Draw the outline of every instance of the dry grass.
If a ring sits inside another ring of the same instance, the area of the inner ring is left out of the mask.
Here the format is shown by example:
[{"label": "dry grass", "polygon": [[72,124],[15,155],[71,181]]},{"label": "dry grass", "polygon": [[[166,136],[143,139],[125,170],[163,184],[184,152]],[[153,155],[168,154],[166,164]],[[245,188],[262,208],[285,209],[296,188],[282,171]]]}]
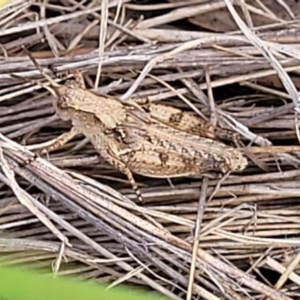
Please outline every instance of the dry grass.
[{"label": "dry grass", "polygon": [[[230,1],[171,0],[155,5],[149,1],[114,0],[101,2],[67,0],[49,1],[17,0],[0,11],[1,66],[0,71],[0,166],[0,251],[10,264],[27,262],[36,267],[55,272],[59,276],[73,276],[110,283],[111,287],[126,282],[151,288],[173,299],[300,299],[300,228],[299,111],[298,98],[300,62],[299,32],[300,10],[295,1],[275,1],[270,7],[262,1],[238,0],[233,7]],[[98,157],[91,145],[82,140],[73,140],[49,157],[25,164],[39,144],[52,140],[71,126],[54,115],[50,95],[40,87],[14,78],[10,74],[41,79],[40,75],[20,48],[25,45],[45,68],[51,66],[58,74],[77,68],[83,71],[89,88],[124,99],[159,101],[192,111],[224,128],[230,128],[241,134],[251,161],[246,171],[221,179],[185,178],[169,181],[137,177],[145,202],[139,205],[124,176]]]}]

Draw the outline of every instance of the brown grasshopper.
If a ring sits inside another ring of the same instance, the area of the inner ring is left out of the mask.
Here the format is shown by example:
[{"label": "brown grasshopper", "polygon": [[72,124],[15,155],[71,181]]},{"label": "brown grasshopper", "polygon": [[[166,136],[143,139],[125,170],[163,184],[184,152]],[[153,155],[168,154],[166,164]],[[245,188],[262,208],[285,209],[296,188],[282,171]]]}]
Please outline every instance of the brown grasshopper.
[{"label": "brown grasshopper", "polygon": [[[38,83],[50,91],[53,96],[53,106],[62,120],[71,120],[73,125],[71,131],[62,135],[50,146],[44,149],[41,153],[56,149],[80,133],[86,136],[100,155],[116,168],[126,175],[133,188],[142,199],[133,176],[132,172],[149,177],[168,178],[195,175],[214,170],[218,170],[222,172],[243,170],[247,165],[247,160],[243,156],[240,151],[213,140],[215,132],[207,130],[203,124],[195,117],[186,113],[176,120],[171,118],[174,108],[162,105],[152,105],[145,107],[138,105],[132,101],[122,102],[115,98],[95,94],[85,88],[83,77],[77,70],[73,72],[74,80],[69,80],[63,85],[56,83],[37,63],[27,50],[23,48],[36,67],[47,80],[50,85]],[[192,128],[198,128],[198,132],[193,132]],[[177,115],[182,111],[175,109]]]},{"label": "brown grasshopper", "polygon": [[215,170],[225,173],[229,171],[236,171],[243,170],[247,164],[247,160],[244,158],[239,150],[229,147],[224,144],[214,140],[205,138],[187,133],[161,123],[155,120],[151,122],[138,127],[129,122],[117,126],[115,131],[120,133],[122,143],[130,147],[131,151],[120,155],[121,159],[125,162],[129,169],[135,173],[150,177],[169,178],[194,175],[208,172]]}]

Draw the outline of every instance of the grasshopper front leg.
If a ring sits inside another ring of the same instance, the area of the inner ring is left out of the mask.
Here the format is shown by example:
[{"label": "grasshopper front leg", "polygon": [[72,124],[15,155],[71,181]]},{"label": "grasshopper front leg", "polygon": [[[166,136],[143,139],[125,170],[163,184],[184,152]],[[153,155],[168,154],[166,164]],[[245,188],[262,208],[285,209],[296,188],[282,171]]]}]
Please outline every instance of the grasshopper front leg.
[{"label": "grasshopper front leg", "polygon": [[37,152],[39,156],[43,155],[43,154],[51,152],[60,148],[77,135],[78,135],[81,133],[77,128],[73,127],[72,127],[70,131],[65,133],[54,139],[50,145],[39,150]]},{"label": "grasshopper front leg", "polygon": [[79,88],[86,89],[86,84],[85,86],[84,78],[82,74],[79,70],[76,69],[74,70],[69,71],[69,74],[72,74],[73,77],[75,82],[76,82],[76,84]]},{"label": "grasshopper front leg", "polygon": [[53,67],[54,66],[50,66],[51,71],[57,76],[55,77],[60,77],[63,79],[67,77],[68,75],[72,75],[73,78],[71,79],[67,79],[67,81],[75,81],[77,87],[84,89],[86,89],[86,84],[85,86],[84,78],[82,74],[79,70],[75,69],[74,70],[70,70],[60,75],[59,76]]},{"label": "grasshopper front leg", "polygon": [[[26,164],[30,164],[32,162],[38,157],[43,155],[44,154],[58,149],[64,145],[70,140],[74,138],[76,135],[80,134],[80,130],[79,132],[75,127],[72,127],[70,131],[63,134],[52,140],[47,142],[47,144],[51,143],[50,144],[36,151],[35,150],[34,156],[27,161]],[[35,145],[34,148],[40,148]]]}]

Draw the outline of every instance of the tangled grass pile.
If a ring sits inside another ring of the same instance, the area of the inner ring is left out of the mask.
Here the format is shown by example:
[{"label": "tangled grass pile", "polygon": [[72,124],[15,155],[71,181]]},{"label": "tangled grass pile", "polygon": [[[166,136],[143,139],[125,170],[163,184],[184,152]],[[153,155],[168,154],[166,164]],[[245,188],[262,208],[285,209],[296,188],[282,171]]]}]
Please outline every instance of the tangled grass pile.
[{"label": "tangled grass pile", "polygon": [[[300,24],[300,4],[291,0],[282,1],[220,0],[209,1],[199,0],[138,1],[122,0],[83,1],[67,0],[14,0],[0,10],[0,166],[0,254],[9,264],[28,263],[35,267],[60,276],[75,276],[107,283],[112,287],[122,283],[138,285],[158,292],[172,299],[300,299],[300,220],[299,118]],[[136,176],[145,203],[139,204],[125,177],[103,160],[83,137],[71,141],[57,151],[28,163],[35,150],[69,129],[71,124],[60,120],[54,113],[49,92],[38,85],[21,80],[13,75],[44,80],[21,48],[26,47],[44,68],[59,75],[74,69],[82,70],[89,89],[126,100],[160,102],[200,115],[220,127],[233,130],[240,135],[250,158],[246,170],[222,178],[204,177],[166,180]]]}]

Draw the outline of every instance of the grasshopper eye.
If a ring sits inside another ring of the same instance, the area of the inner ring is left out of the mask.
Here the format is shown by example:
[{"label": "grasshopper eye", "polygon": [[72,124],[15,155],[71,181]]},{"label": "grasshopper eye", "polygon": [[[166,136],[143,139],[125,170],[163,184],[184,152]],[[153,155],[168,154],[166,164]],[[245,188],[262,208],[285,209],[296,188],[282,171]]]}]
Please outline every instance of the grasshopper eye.
[{"label": "grasshopper eye", "polygon": [[75,80],[69,80],[67,81],[66,81],[64,85],[68,88],[73,89],[75,89],[77,86],[77,84]]},{"label": "grasshopper eye", "polygon": [[65,98],[65,97],[62,96],[58,98],[57,104],[59,108],[66,109],[68,108],[67,101]]}]

